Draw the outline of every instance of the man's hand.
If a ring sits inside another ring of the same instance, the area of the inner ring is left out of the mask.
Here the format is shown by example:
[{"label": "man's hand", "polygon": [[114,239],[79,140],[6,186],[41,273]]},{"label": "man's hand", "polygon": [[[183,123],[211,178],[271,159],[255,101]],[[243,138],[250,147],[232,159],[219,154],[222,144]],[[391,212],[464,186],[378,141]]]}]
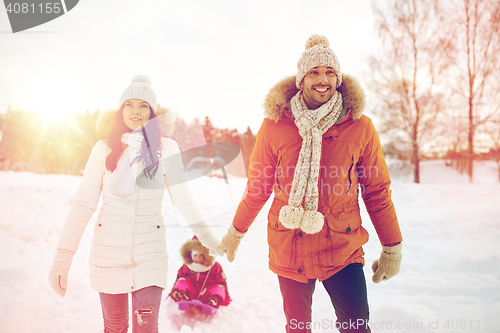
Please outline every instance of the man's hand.
[{"label": "man's hand", "polygon": [[374,274],[372,278],[373,282],[378,283],[383,280],[387,280],[399,273],[402,257],[401,251],[402,249],[402,243],[399,244],[391,247],[387,246],[383,246],[383,250],[380,256],[380,259],[373,262],[372,267]]},{"label": "man's hand", "polygon": [[228,261],[231,262],[235,259],[235,255],[242,238],[243,238],[245,234],[237,231],[233,224],[231,224],[226,235],[222,238],[221,245],[221,249],[227,256]]}]

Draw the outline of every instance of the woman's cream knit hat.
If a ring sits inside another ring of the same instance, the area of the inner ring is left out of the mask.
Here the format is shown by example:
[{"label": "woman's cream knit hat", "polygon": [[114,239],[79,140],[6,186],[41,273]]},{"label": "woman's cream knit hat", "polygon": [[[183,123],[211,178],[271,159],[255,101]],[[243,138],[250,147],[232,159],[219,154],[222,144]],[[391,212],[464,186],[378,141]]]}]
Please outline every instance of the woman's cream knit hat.
[{"label": "woman's cream knit hat", "polygon": [[120,108],[126,100],[131,99],[138,99],[143,100],[148,103],[155,113],[156,113],[158,107],[155,94],[151,87],[151,83],[149,78],[145,75],[137,75],[132,79],[131,83],[125,90],[122,94],[120,98],[119,104]]}]

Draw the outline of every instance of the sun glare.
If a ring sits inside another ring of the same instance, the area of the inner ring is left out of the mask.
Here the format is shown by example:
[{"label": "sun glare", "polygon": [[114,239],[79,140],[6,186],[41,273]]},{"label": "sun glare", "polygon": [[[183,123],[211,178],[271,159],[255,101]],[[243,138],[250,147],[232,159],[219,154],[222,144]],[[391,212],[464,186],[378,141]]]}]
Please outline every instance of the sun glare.
[{"label": "sun glare", "polygon": [[38,110],[43,117],[43,119],[46,124],[50,123],[59,122],[69,122],[71,117],[70,116],[69,112],[66,111],[61,109],[56,109],[52,107],[53,108],[39,108]]},{"label": "sun glare", "polygon": [[76,112],[73,94],[76,93],[70,89],[70,87],[64,84],[64,79],[59,80],[47,80],[39,81],[34,84],[36,93],[32,95],[24,108],[28,110],[34,110],[40,113],[43,118],[45,123],[60,122],[70,121],[71,114]]}]

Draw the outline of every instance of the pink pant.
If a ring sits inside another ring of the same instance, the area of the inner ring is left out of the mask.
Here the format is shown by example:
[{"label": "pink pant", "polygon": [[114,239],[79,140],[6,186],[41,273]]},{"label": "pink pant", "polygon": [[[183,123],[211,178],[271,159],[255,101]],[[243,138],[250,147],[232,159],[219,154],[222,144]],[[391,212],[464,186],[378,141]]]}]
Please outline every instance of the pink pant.
[{"label": "pink pant", "polygon": [[188,296],[190,300],[195,299],[199,299],[203,303],[207,303],[209,296],[215,295],[220,296],[222,301],[219,305],[225,304],[226,296],[226,291],[223,285],[218,284],[212,285],[205,285],[202,291],[200,293],[200,289],[203,284],[203,281],[198,285],[193,284],[184,278],[179,278],[175,283],[173,287],[175,289],[177,289],[183,292]]},{"label": "pink pant", "polygon": [[[150,286],[131,292],[132,304],[132,332],[136,333],[139,332],[147,333],[158,332],[158,319],[162,293],[163,289],[156,286]],[[121,294],[112,294],[100,293],[100,297],[102,309],[104,326],[104,333],[127,332],[129,325],[129,296],[127,293]]]}]

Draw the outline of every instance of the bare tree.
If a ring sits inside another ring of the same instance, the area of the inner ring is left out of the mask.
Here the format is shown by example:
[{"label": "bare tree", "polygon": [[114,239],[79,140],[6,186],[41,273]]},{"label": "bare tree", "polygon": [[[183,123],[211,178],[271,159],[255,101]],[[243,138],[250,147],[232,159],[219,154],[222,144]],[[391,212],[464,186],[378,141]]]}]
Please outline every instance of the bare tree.
[{"label": "bare tree", "polygon": [[490,137],[491,143],[491,148],[486,156],[490,159],[496,162],[497,166],[499,180],[500,182],[500,116],[498,116],[488,124],[489,125],[486,131]]},{"label": "bare tree", "polygon": [[500,0],[456,0],[450,3],[449,14],[449,24],[454,27],[455,33],[452,38],[456,41],[457,52],[455,54],[456,75],[457,79],[452,83],[455,93],[462,101],[462,110],[467,108],[468,118],[468,139],[467,156],[468,161],[467,172],[469,176],[469,181],[473,181],[473,166],[475,139],[478,129],[492,119],[493,115],[499,110],[500,92],[499,86],[500,76],[500,63],[498,59],[500,55]]},{"label": "bare tree", "polygon": [[442,132],[447,134],[442,136],[438,142],[442,142],[442,151],[445,149],[446,153],[440,157],[444,157],[446,166],[452,167],[462,174],[466,172],[467,168],[467,159],[464,152],[464,148],[467,144],[467,123],[462,115],[457,115],[456,109],[459,107],[451,106],[451,109],[445,114],[446,122],[441,125],[447,128]]},{"label": "bare tree", "polygon": [[400,151],[400,158],[409,157],[413,166],[415,183],[420,183],[420,161],[426,149],[436,135],[441,111],[445,109],[448,93],[441,81],[450,63],[453,46],[449,39],[444,38],[446,32],[439,1],[435,0],[390,0],[383,3],[384,9],[374,1],[373,5],[377,30],[382,42],[382,50],[380,54],[371,58],[370,65],[372,72],[372,85],[378,104],[375,111],[382,121],[382,131],[391,137],[391,148]]}]

